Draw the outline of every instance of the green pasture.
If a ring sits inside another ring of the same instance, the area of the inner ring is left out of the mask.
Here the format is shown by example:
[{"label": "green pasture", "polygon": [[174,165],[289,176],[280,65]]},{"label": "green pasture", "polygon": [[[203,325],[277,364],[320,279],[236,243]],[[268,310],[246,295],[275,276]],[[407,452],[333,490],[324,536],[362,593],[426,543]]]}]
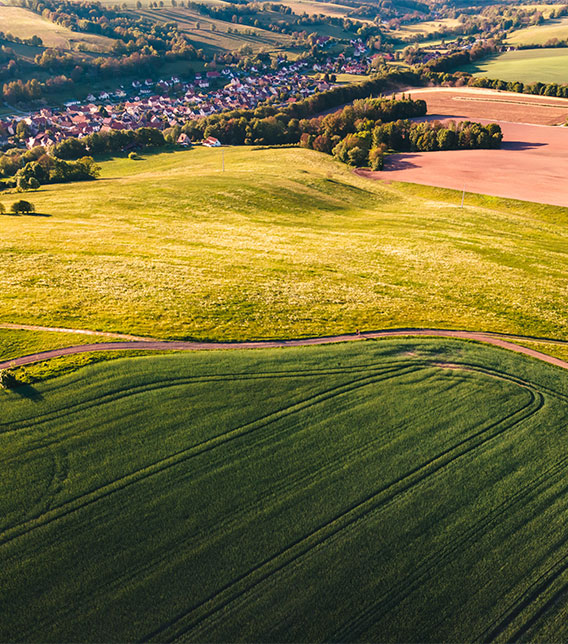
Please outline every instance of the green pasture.
[{"label": "green pasture", "polygon": [[520,81],[526,83],[539,81],[545,83],[568,83],[568,50],[564,48],[552,48],[550,49],[531,49],[510,51],[480,60],[463,68],[463,70],[475,75],[508,81]]},{"label": "green pasture", "polygon": [[[242,147],[224,149],[225,173],[219,149],[200,149],[149,155],[139,162],[123,158],[102,162],[102,177],[95,182],[48,186],[28,195],[40,216],[0,216],[0,322],[112,331],[153,337],[226,340],[323,335],[393,327],[449,327],[567,338],[568,212],[562,208],[468,195],[465,209],[460,208],[461,195],[451,191],[376,182],[358,177],[347,167],[320,153],[296,148],[258,150]],[[8,206],[21,195],[1,193],[0,202]]]},{"label": "green pasture", "polygon": [[555,38],[559,40],[566,40],[568,37],[568,18],[564,18],[555,20],[539,25],[529,27],[512,32],[507,39],[507,43],[517,46],[522,45],[544,45],[550,40]]},{"label": "green pasture", "polygon": [[13,642],[240,641],[565,641],[567,634],[567,547],[566,443],[568,375],[561,370],[514,354],[465,342],[403,339],[298,349],[237,351],[146,357],[97,364],[46,382],[0,393],[0,603],[0,640]]}]

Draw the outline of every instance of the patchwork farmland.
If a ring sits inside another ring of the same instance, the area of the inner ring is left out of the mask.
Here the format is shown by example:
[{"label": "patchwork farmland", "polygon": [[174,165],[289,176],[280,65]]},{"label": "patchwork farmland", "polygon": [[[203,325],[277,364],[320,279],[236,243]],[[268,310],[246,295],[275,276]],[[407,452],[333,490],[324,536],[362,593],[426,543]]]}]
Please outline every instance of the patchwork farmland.
[{"label": "patchwork farmland", "polygon": [[566,605],[558,591],[566,575],[564,527],[568,510],[565,492],[567,401],[568,380],[561,370],[504,351],[451,340],[401,339],[299,349],[242,351],[127,359],[101,364],[12,393],[0,392],[3,453],[0,589],[3,611],[0,639],[34,641],[279,641],[382,640],[389,641],[563,639]]},{"label": "patchwork farmland", "polygon": [[[18,8],[0,0],[0,94],[0,337],[0,642],[82,642],[563,642],[568,640],[568,441],[568,129],[568,88],[527,82],[567,82],[565,49],[546,37],[564,38],[568,8],[557,5],[463,7],[446,3],[284,0],[283,4],[204,0],[208,8],[192,2],[17,0]],[[536,40],[549,49],[504,51]],[[543,96],[468,87],[486,84]],[[396,92],[403,100],[364,100]]]},{"label": "patchwork farmland", "polygon": [[387,158],[384,172],[373,172],[365,169],[357,170],[360,175],[389,182],[401,181],[503,197],[568,207],[568,129],[552,126],[568,120],[568,99],[545,97],[482,89],[464,88],[410,89],[411,96],[427,100],[429,120],[455,120],[472,119],[481,123],[498,122],[503,132],[504,139],[500,150],[475,150],[393,154]]}]

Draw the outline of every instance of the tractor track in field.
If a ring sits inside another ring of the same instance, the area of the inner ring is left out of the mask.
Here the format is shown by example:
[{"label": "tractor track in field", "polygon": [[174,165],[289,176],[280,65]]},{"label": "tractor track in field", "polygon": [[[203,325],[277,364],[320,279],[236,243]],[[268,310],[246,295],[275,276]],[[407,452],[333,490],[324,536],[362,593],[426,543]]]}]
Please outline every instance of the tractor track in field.
[{"label": "tractor track in field", "polygon": [[[186,551],[191,543],[192,552],[200,552],[207,540],[219,538],[225,530],[235,528],[248,514],[266,506],[267,501],[276,499],[284,494],[291,494],[296,490],[301,489],[299,485],[311,485],[322,476],[335,472],[343,467],[342,463],[335,461],[324,465],[317,470],[301,474],[296,474],[281,482],[262,495],[256,500],[245,506],[240,507],[222,520],[208,526],[201,526],[198,531],[191,534],[187,543],[178,544],[176,548],[171,549],[141,567],[131,570],[101,589],[101,595],[113,589],[119,589],[125,584],[132,582],[164,565],[172,565],[180,560],[180,554]],[[217,462],[209,462],[199,468],[194,468],[192,472],[195,482],[199,481],[205,473],[209,472],[212,468],[222,466],[223,460]],[[347,455],[352,458],[366,454],[380,440],[378,438],[370,443],[351,450]],[[413,373],[407,368],[401,371],[377,374],[386,377],[370,381],[362,386]],[[78,609],[76,605],[66,610],[66,615],[70,614]],[[90,602],[99,595],[91,595]],[[289,431],[296,431],[293,426]],[[267,424],[273,422],[269,420]]]},{"label": "tractor track in field", "polygon": [[[126,389],[120,389],[66,406],[64,410],[60,409],[51,410],[42,414],[36,414],[27,418],[20,419],[17,424],[11,421],[5,422],[0,422],[0,435],[29,430],[33,431],[38,429],[40,425],[55,419],[61,419],[94,407],[98,407],[102,404],[108,404],[134,396],[162,389],[170,389],[174,387],[186,385],[239,380],[253,380],[273,378],[291,378],[312,377],[320,375],[339,374],[348,374],[355,369],[335,369],[325,371],[283,372],[245,374],[237,373],[222,375],[214,375],[170,377]],[[370,372],[366,375],[386,372],[395,367],[406,364],[401,361],[396,363],[383,363],[387,368],[367,367],[360,369],[359,373]],[[38,448],[46,447],[48,443],[42,443]],[[2,427],[9,428],[2,431]]]},{"label": "tractor track in field", "polygon": [[331,542],[350,531],[363,520],[388,506],[398,498],[430,476],[435,475],[451,464],[532,416],[542,408],[544,401],[542,395],[528,388],[531,395],[528,403],[500,420],[492,423],[414,468],[401,477],[357,503],[315,530],[294,542],[231,582],[215,594],[187,611],[181,613],[154,631],[145,635],[140,641],[172,641],[203,625],[222,610],[227,611],[229,606],[270,578],[292,565],[315,549]]},{"label": "tractor track in field", "polygon": [[371,382],[379,381],[384,378],[395,377],[403,371],[391,373],[367,374],[350,382],[338,385],[242,425],[163,458],[102,486],[71,499],[37,516],[29,518],[23,522],[7,528],[0,534],[0,546],[43,526],[79,510],[145,479],[184,462],[193,457],[264,428],[275,421],[346,392],[351,392]]},{"label": "tractor track in field", "polygon": [[[546,490],[556,484],[560,478],[564,477],[568,464],[568,457],[564,457],[507,498],[461,534],[456,540],[446,545],[419,564],[416,569],[401,580],[377,601],[370,604],[351,620],[344,624],[327,639],[332,642],[340,642],[363,637],[381,615],[390,610],[411,594],[416,591],[429,579],[429,575],[452,558],[456,552],[473,544],[488,530],[497,525],[511,509],[527,502],[527,497],[542,489]],[[472,637],[472,641],[481,642],[490,640],[480,636]]]},{"label": "tractor track in field", "polygon": [[[0,362],[0,369],[22,366],[70,355],[106,351],[192,351],[296,347],[327,344],[361,340],[370,340],[393,337],[411,337],[420,336],[471,340],[502,348],[537,359],[568,370],[568,361],[560,359],[514,343],[515,340],[530,342],[540,341],[568,346],[568,341],[536,337],[461,330],[432,329],[424,328],[404,328],[398,329],[382,330],[348,334],[297,339],[248,341],[236,342],[176,341],[144,339],[76,345],[31,354]],[[67,330],[50,327],[36,327],[35,330],[56,330],[63,333]],[[23,325],[12,325],[8,327],[2,324],[0,328],[30,328]],[[72,332],[87,334],[91,332],[76,329]],[[96,336],[104,332],[94,332]],[[112,337],[120,337],[119,333]]]}]

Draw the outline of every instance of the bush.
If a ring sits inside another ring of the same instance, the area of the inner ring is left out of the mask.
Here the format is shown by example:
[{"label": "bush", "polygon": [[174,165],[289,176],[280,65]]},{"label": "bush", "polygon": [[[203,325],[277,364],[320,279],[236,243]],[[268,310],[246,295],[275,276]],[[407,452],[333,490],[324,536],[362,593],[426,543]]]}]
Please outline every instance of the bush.
[{"label": "bush", "polygon": [[0,204],[0,215],[5,213],[6,212],[5,207],[1,202]]},{"label": "bush", "polygon": [[133,160],[138,160],[139,158],[136,152],[130,152],[128,155],[128,159]]},{"label": "bush", "polygon": [[5,369],[0,370],[0,388],[5,389],[10,389],[16,386],[18,382],[15,376],[9,371]]},{"label": "bush", "polygon": [[13,203],[11,207],[11,212],[15,214],[27,214],[35,212],[35,206],[31,203],[27,201],[23,200],[18,201]]},{"label": "bush", "polygon": [[384,166],[384,154],[386,147],[383,143],[380,146],[372,148],[369,153],[369,163],[372,170],[376,171],[383,170]]}]

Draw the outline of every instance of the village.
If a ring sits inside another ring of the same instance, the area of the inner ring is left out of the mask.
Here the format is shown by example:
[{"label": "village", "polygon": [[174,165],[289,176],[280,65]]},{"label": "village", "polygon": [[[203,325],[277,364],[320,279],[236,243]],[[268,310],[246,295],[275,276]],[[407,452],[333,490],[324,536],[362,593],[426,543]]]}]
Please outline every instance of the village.
[{"label": "village", "polygon": [[21,114],[0,120],[0,148],[17,147],[31,149],[38,146],[48,147],[70,137],[81,138],[97,132],[103,133],[112,130],[133,130],[143,127],[150,127],[162,130],[183,124],[190,120],[229,110],[253,109],[262,104],[285,105],[333,87],[335,75],[340,73],[367,74],[372,59],[366,56],[366,48],[356,41],[353,56],[329,57],[317,63],[300,60],[291,63],[279,58],[277,69],[253,67],[245,71],[232,66],[224,69],[199,73],[190,82],[174,77],[168,79],[135,81],[129,86],[122,86],[115,91],[89,95],[86,102],[70,101],[61,109],[46,107],[25,115]]}]

